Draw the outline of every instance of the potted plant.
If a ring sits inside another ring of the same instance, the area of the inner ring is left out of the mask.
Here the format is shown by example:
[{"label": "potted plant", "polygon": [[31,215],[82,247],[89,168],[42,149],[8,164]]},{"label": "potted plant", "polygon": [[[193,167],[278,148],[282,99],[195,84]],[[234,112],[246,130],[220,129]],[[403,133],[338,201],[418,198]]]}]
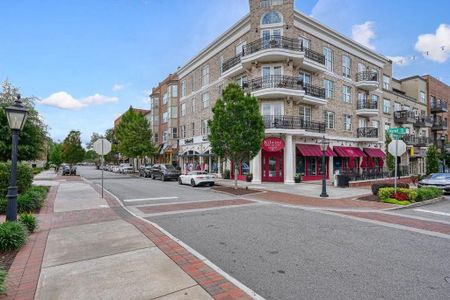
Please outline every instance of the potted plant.
[{"label": "potted plant", "polygon": [[246,180],[247,182],[251,182],[253,178],[253,177],[252,173],[248,173],[246,176]]},{"label": "potted plant", "polygon": [[296,173],[294,179],[295,183],[299,183],[301,182],[301,178],[302,174],[300,173]]},{"label": "potted plant", "polygon": [[224,170],[224,174],[223,178],[226,179],[230,179],[230,170],[226,169]]}]

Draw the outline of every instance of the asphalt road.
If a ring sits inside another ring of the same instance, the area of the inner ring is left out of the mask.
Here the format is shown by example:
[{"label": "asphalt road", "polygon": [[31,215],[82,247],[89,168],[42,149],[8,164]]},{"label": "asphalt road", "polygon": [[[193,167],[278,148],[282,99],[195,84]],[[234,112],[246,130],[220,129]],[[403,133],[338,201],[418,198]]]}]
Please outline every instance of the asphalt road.
[{"label": "asphalt road", "polygon": [[450,196],[446,196],[446,200],[436,203],[424,206],[413,208],[404,209],[396,211],[397,214],[422,218],[432,220],[443,222],[450,222]]},{"label": "asphalt road", "polygon": [[[450,299],[450,240],[420,233],[356,220],[333,214],[283,206],[278,204],[257,205],[200,211],[194,211],[147,217],[196,250],[222,269],[265,298],[271,299]],[[121,199],[173,196],[177,199],[153,200],[144,204],[163,203],[232,198],[212,191],[208,188],[196,188],[181,186],[174,182],[163,182],[106,173],[105,186]],[[98,178],[99,171],[81,170],[82,174],[89,178]],[[432,205],[433,209],[448,210],[448,202]],[[423,212],[404,210],[398,214],[414,214]]]}]

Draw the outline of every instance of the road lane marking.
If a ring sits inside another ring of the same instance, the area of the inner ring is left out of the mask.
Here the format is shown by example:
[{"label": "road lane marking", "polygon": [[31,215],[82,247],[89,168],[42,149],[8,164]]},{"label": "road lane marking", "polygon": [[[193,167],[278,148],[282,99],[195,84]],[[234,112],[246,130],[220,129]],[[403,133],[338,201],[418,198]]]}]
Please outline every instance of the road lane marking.
[{"label": "road lane marking", "polygon": [[164,200],[172,199],[176,199],[179,197],[174,196],[172,197],[162,197],[148,198],[132,199],[126,199],[122,201],[124,202],[134,202],[147,201]]},{"label": "road lane marking", "polygon": [[415,211],[429,213],[433,214],[446,216],[450,216],[450,213],[447,213],[439,211],[428,210],[422,209],[414,209]]}]

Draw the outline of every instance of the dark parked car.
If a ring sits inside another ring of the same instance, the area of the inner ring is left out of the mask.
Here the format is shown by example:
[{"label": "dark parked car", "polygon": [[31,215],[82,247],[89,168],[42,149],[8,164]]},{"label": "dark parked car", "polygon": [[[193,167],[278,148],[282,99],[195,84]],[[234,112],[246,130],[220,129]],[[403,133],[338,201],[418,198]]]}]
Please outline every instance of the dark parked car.
[{"label": "dark parked car", "polygon": [[71,167],[68,165],[63,165],[62,168],[62,173],[63,177],[65,175],[76,175],[76,166]]},{"label": "dark parked car", "polygon": [[152,165],[148,164],[144,166],[140,166],[139,169],[139,176],[142,177],[150,177],[151,173]]},{"label": "dark parked car", "polygon": [[163,181],[167,180],[168,179],[178,179],[178,178],[181,174],[181,172],[171,165],[169,164],[155,164],[151,169],[151,178],[154,179],[159,178]]}]

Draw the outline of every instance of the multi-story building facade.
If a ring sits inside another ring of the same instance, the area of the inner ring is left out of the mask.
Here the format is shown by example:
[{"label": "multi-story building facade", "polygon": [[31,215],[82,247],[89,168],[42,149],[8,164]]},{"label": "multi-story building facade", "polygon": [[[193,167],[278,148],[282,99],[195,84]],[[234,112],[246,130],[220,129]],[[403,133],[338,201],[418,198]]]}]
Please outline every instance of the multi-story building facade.
[{"label": "multi-story building facade", "polygon": [[294,9],[293,0],[250,0],[250,13],[178,70],[180,85],[180,151],[184,163],[197,160],[199,164],[206,163],[214,170],[217,161],[211,152],[207,137],[207,120],[212,117],[211,109],[222,90],[229,82],[237,82],[248,92],[258,98],[265,123],[267,143],[276,141],[285,145],[275,153],[263,149],[251,162],[244,162],[242,172],[253,172],[253,182],[274,181],[294,183],[294,173],[302,173],[304,180],[312,180],[321,178],[321,153],[317,141],[324,137],[330,142],[330,148],[327,152],[326,177],[338,170],[351,169],[361,166],[381,166],[383,158],[383,137],[380,131],[382,89],[380,74],[391,63],[388,59],[360,45]]},{"label": "multi-story building facade", "polygon": [[387,74],[383,74],[383,123],[384,127],[383,134],[391,127],[402,127],[406,128],[406,134],[401,137],[408,147],[406,153],[399,158],[399,164],[403,172],[414,174],[425,174],[425,157],[428,146],[432,144],[432,140],[430,136],[430,130],[433,125],[433,119],[429,114],[427,110],[427,92],[425,80],[419,76],[410,77],[399,80],[391,77]]},{"label": "multi-story building facade", "polygon": [[157,86],[153,88],[150,96],[151,114],[150,118],[153,135],[153,141],[156,146],[156,150],[154,158],[154,162],[165,163],[170,163],[177,164],[178,156],[178,130],[179,126],[178,119],[178,106],[179,102],[178,87],[178,76],[175,74],[171,74],[161,82]]},{"label": "multi-story building facade", "polygon": [[446,142],[448,141],[449,128],[448,123],[448,104],[450,100],[450,87],[441,81],[437,79],[430,75],[426,75],[422,77],[426,82],[427,86],[428,104],[428,109],[430,114],[433,115],[435,121],[433,127],[433,138],[437,146],[441,146],[440,145],[443,141]]}]

